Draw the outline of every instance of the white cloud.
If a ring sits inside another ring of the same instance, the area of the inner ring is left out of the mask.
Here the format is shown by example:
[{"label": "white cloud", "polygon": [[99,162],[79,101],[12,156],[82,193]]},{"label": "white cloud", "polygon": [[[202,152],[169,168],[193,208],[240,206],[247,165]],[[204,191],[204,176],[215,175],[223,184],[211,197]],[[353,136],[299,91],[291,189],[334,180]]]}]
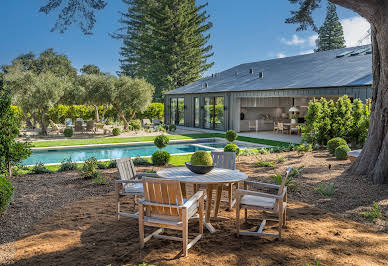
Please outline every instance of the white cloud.
[{"label": "white cloud", "polygon": [[282,42],[288,45],[293,46],[298,46],[303,44],[307,41],[305,39],[301,38],[300,38],[295,34],[293,35],[291,40],[288,40],[284,38],[281,39]]},{"label": "white cloud", "polygon": [[278,58],[283,58],[287,56],[283,53],[277,53],[276,56]]},{"label": "white cloud", "polygon": [[312,49],[308,49],[310,50],[305,50],[300,52],[299,55],[302,55],[314,53],[314,50]]},{"label": "white cloud", "polygon": [[367,35],[370,28],[370,25],[368,21],[361,17],[357,16],[346,19],[341,20],[341,23],[343,27],[345,41],[347,47],[369,44],[371,43],[370,37],[368,35],[368,37],[364,39]]},{"label": "white cloud", "polygon": [[315,34],[313,35],[308,38],[308,42],[310,46],[315,47],[316,45],[316,41],[318,38],[318,34]]}]

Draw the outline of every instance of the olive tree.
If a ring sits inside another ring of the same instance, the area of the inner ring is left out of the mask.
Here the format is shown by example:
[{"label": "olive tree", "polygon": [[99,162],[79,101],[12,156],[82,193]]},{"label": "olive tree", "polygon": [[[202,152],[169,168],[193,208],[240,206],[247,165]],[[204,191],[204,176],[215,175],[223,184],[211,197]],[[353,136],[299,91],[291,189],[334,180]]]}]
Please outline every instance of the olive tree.
[{"label": "olive tree", "polygon": [[[124,124],[124,130],[128,130],[129,126],[128,121],[132,120],[135,116],[138,111],[140,113],[146,111],[148,107],[151,103],[154,91],[154,87],[143,78],[140,79],[136,78],[132,78],[125,76],[121,76],[115,83],[115,89],[114,96],[112,101],[112,105],[119,115],[122,120]],[[125,115],[126,111],[130,113],[128,120]]]}]

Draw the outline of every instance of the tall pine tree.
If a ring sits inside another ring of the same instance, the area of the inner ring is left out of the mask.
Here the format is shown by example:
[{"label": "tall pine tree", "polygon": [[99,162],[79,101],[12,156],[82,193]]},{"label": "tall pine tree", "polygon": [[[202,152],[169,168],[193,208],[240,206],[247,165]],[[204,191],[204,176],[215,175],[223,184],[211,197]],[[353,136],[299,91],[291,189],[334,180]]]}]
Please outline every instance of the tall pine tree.
[{"label": "tall pine tree", "polygon": [[317,48],[315,52],[330,50],[334,49],[345,48],[345,42],[344,38],[343,29],[338,17],[335,4],[328,2],[327,13],[324,23],[318,31]]},{"label": "tall pine tree", "polygon": [[212,54],[212,46],[207,44],[210,36],[207,32],[212,26],[205,8],[207,4],[197,6],[195,0],[123,0],[128,6],[128,12],[124,13],[121,22],[124,26],[120,29],[122,33],[114,36],[123,39],[123,45],[121,49],[121,73],[134,77],[143,77],[156,87],[154,101],[162,101],[164,93],[178,87],[186,85],[201,78],[201,74],[212,66],[214,62],[208,62]]}]

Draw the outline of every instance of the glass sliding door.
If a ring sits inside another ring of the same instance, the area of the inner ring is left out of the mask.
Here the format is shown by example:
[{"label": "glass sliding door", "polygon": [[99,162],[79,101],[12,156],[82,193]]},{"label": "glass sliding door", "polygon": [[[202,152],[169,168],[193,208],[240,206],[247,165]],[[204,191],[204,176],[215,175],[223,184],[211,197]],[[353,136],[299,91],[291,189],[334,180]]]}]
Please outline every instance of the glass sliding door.
[{"label": "glass sliding door", "polygon": [[200,127],[200,104],[199,99],[200,98],[196,97],[194,99],[194,127]]},{"label": "glass sliding door", "polygon": [[184,98],[178,98],[178,109],[177,124],[183,126],[184,126]]},{"label": "glass sliding door", "polygon": [[184,98],[170,98],[170,124],[181,125],[183,126],[184,124]]},{"label": "glass sliding door", "polygon": [[177,98],[171,98],[170,101],[170,124],[176,124],[177,110]]},{"label": "glass sliding door", "polygon": [[211,129],[224,130],[225,128],[224,117],[224,97],[205,97],[204,106],[204,128]]},{"label": "glass sliding door", "polygon": [[215,97],[214,103],[215,101],[214,112],[215,112],[214,117],[215,121],[214,122],[214,128],[220,130],[224,130],[225,127],[224,122],[224,97]]}]

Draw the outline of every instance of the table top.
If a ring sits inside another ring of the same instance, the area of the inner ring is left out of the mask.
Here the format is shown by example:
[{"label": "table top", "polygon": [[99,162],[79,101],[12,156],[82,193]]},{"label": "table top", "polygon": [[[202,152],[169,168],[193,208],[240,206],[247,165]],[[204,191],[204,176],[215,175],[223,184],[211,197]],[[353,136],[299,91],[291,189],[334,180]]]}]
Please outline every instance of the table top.
[{"label": "table top", "polygon": [[214,168],[213,170],[206,174],[198,174],[191,172],[188,168],[184,167],[176,167],[172,168],[168,168],[158,171],[157,170],[157,175],[163,178],[178,180],[185,183],[198,184],[224,184],[237,182],[242,181],[248,178],[248,175],[238,170],[234,170],[218,168]]}]

